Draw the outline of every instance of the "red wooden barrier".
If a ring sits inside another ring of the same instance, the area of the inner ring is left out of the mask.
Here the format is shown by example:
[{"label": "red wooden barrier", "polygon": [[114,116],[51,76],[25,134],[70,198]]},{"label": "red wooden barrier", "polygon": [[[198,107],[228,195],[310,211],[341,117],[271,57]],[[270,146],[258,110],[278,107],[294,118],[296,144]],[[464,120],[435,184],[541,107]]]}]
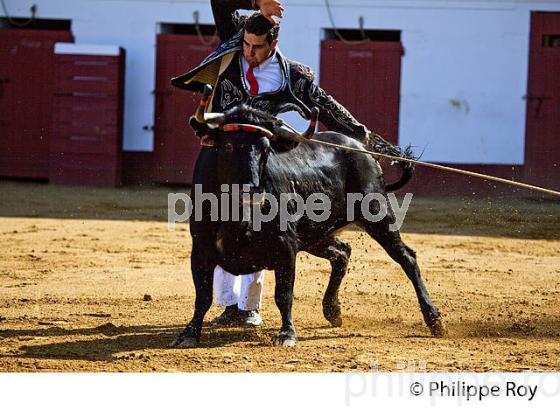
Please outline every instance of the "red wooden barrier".
[{"label": "red wooden barrier", "polygon": [[334,40],[322,40],[321,45],[321,66],[320,85],[330,94],[347,108],[357,119],[371,130],[382,135],[388,140],[395,143],[398,141],[398,129],[400,94],[401,59],[403,52],[403,48],[400,42],[373,41],[363,44],[348,45],[340,41]]},{"label": "red wooden barrier", "polygon": [[156,91],[154,154],[154,181],[165,183],[191,183],[195,164],[200,149],[199,140],[188,125],[186,120],[195,112],[200,96],[171,86],[170,79],[183,73],[187,70],[195,67],[211,52],[213,47],[201,44],[198,36],[169,34],[160,34],[157,38]]},{"label": "red wooden barrier", "polygon": [[529,66],[526,116],[525,177],[528,182],[554,189],[560,189],[560,61],[560,12],[531,12],[531,28]]},{"label": "red wooden barrier", "polygon": [[53,133],[50,146],[50,182],[58,184],[107,186],[121,185],[122,140],[124,91],[124,78],[125,56],[124,50],[113,46],[66,45],[57,44],[55,48],[56,64],[53,122]]},{"label": "red wooden barrier", "polygon": [[1,28],[0,34],[0,176],[6,177],[49,178],[49,146],[51,135],[52,113],[52,99],[55,68],[54,43],[63,41],[72,42],[73,38],[69,31],[27,30]]},{"label": "red wooden barrier", "polygon": [[[398,143],[398,131],[400,99],[401,60],[403,52],[403,45],[398,41],[372,41],[367,43],[349,45],[337,40],[322,40],[321,45],[321,60],[320,85],[330,94],[347,108],[357,119],[371,130],[379,134],[392,143]],[[384,167],[387,181],[393,181],[401,174],[393,167]]]}]

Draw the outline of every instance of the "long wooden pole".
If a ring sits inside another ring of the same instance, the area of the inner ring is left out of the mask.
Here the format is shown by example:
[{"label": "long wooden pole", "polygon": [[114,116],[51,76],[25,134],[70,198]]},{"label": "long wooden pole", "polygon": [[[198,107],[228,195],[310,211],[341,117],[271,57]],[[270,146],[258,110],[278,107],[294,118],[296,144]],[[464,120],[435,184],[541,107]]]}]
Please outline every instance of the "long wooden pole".
[{"label": "long wooden pole", "polygon": [[319,140],[302,138],[297,138],[297,141],[302,142],[310,142],[332,147],[337,149],[341,149],[349,151],[358,152],[374,156],[378,156],[397,161],[403,161],[444,171],[466,175],[506,184],[539,192],[560,197],[560,192],[545,188],[520,182],[508,180],[494,176],[483,174],[461,169],[445,166],[417,160],[399,157],[367,150],[350,147]]}]

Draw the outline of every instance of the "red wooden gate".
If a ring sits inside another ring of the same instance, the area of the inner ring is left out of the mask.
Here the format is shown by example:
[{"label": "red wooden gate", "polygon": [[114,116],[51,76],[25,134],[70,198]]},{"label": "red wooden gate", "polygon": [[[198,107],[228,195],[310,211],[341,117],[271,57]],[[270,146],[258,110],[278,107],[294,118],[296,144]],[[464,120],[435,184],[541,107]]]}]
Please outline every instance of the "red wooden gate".
[{"label": "red wooden gate", "polygon": [[124,88],[124,51],[115,47],[104,46],[91,48],[91,54],[84,54],[84,45],[79,48],[71,46],[57,51],[53,122],[53,134],[50,146],[50,181],[59,184],[113,186],[121,184],[121,166]]},{"label": "red wooden gate", "polygon": [[154,142],[154,178],[155,182],[176,183],[191,183],[196,159],[200,148],[198,139],[188,125],[187,120],[194,112],[199,99],[197,95],[172,87],[170,83],[171,78],[181,74],[197,65],[212,51],[212,47],[203,45],[197,36],[172,34],[161,34],[157,36],[156,79],[156,96]]},{"label": "red wooden gate", "polygon": [[525,169],[526,179],[530,182],[556,189],[560,189],[560,13],[533,12],[531,16],[531,26],[529,72],[527,99],[526,141],[525,148]]},{"label": "red wooden gate", "polygon": [[323,40],[321,44],[321,58],[320,83],[323,88],[337,100],[343,104],[356,118],[371,130],[381,135],[389,141],[397,143],[398,139],[398,129],[400,89],[401,58],[403,50],[401,42],[375,41],[361,44],[349,45],[337,40]]},{"label": "red wooden gate", "polygon": [[73,38],[71,32],[61,31],[0,29],[0,176],[39,178],[49,178],[49,145],[51,134],[52,99],[54,80],[54,42],[72,42]]}]

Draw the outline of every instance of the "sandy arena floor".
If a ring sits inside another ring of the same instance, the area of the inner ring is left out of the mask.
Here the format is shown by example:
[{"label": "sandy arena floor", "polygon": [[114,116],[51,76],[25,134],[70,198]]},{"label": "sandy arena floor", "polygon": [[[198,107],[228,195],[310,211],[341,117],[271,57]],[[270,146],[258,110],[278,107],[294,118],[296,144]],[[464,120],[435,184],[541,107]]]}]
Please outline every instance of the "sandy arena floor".
[{"label": "sandy arena floor", "polygon": [[[341,235],[354,246],[350,269],[341,289],[344,326],[331,329],[321,314],[321,300],[331,268],[327,262],[305,254],[299,254],[294,317],[299,339],[298,347],[288,350],[272,346],[271,339],[279,327],[280,317],[273,299],[273,273],[267,273],[262,314],[266,324],[259,331],[238,328],[220,329],[205,327],[200,349],[173,349],[166,347],[191,317],[194,299],[189,263],[191,241],[186,223],[173,232],[166,230],[167,192],[180,192],[181,188],[165,187],[108,189],[56,187],[37,183],[0,181],[0,371],[339,371],[368,370],[372,364],[384,370],[423,368],[432,371],[483,371],[560,370],[560,202],[531,199],[414,199],[403,229],[404,240],[417,251],[426,284],[447,325],[448,337],[432,338],[423,323],[413,289],[405,275],[377,244],[359,230],[348,230]],[[220,311],[214,306],[207,317],[208,321]]]}]

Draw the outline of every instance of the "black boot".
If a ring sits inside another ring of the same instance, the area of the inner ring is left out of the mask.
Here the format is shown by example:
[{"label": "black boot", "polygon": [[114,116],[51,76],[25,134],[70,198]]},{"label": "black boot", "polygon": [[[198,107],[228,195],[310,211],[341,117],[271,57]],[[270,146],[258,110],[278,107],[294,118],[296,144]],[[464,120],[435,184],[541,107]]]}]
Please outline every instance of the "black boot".
[{"label": "black boot", "polygon": [[238,310],[238,322],[241,326],[254,327],[258,327],[262,325],[263,321],[260,315],[258,310],[244,311],[246,310]]},{"label": "black boot", "polygon": [[239,310],[237,304],[231,305],[226,307],[224,311],[218,316],[211,321],[211,325],[227,326],[231,326],[235,325],[239,323]]}]

